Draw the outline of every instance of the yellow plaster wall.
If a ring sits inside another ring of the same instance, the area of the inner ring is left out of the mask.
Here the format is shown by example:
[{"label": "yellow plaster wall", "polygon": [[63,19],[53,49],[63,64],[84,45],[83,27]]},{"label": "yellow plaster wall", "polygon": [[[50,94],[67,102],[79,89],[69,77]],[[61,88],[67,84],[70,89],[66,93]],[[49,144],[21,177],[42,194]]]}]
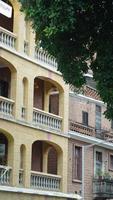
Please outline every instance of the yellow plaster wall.
[{"label": "yellow plaster wall", "polygon": [[67,200],[67,198],[52,197],[48,196],[50,197],[45,196],[35,195],[31,194],[33,195],[29,194],[16,193],[8,192],[4,192],[0,191],[0,199],[3,200],[7,200],[5,199],[10,200]]},{"label": "yellow plaster wall", "polygon": [[[19,177],[20,159],[20,147],[23,143],[26,149],[25,164],[24,166],[25,170],[25,176],[24,187],[30,187],[30,179],[31,161],[31,157],[32,143],[37,140],[45,141],[53,144],[60,150],[58,160],[58,174],[62,176],[62,180],[61,189],[63,192],[67,192],[67,177],[68,139],[59,135],[51,133],[37,129],[32,128],[33,108],[33,99],[34,81],[35,77],[43,77],[45,81],[49,81],[56,86],[59,91],[59,114],[62,118],[63,121],[62,126],[62,130],[61,134],[63,133],[67,134],[68,130],[68,108],[69,90],[69,86],[65,84],[61,75],[61,74],[43,67],[37,64],[36,60],[34,60],[35,44],[35,35],[31,27],[30,23],[26,23],[24,19],[24,14],[20,12],[20,7],[19,3],[15,0],[11,0],[14,10],[14,27],[13,32],[16,36],[16,50],[9,49],[5,46],[0,48],[0,64],[3,64],[11,70],[11,99],[14,100],[14,119],[16,123],[0,118],[0,132],[3,132],[6,136],[10,138],[9,141],[8,166],[9,164],[12,168],[12,186],[18,186]],[[22,120],[21,117],[21,111],[23,104],[23,78],[26,78],[28,83],[28,91],[26,91],[27,96],[26,105],[27,109],[26,124],[31,125],[28,127],[17,123]],[[19,199],[23,199],[23,197],[17,197],[17,194],[12,195],[10,192],[7,197],[7,200]],[[29,46],[28,51],[28,55],[25,55],[24,50],[24,41],[28,41]],[[5,199],[7,194],[3,193],[0,193],[0,198]],[[47,111],[48,102],[45,101],[45,110]],[[45,91],[45,99],[48,101],[48,95]],[[38,199],[43,200],[43,197],[38,197]],[[25,31],[29,30],[29,34]],[[26,198],[24,199],[30,199],[30,197]],[[45,162],[46,160],[46,154],[45,156]],[[35,196],[33,199],[36,200]]]},{"label": "yellow plaster wall", "polygon": [[39,140],[44,141],[51,144],[57,149],[58,155],[58,175],[62,176],[61,187],[61,191],[66,192],[67,190],[67,170],[68,142],[68,138],[62,136],[62,137],[56,134],[53,134],[42,131],[29,127],[21,125],[15,123],[0,119],[0,132],[4,133],[8,138],[8,134],[12,139],[12,151],[10,151],[8,152],[9,164],[12,168],[13,169],[12,172],[13,173],[12,180],[12,185],[14,186],[18,186],[18,182],[19,182],[18,178],[20,163],[20,148],[22,144],[24,144],[26,149],[25,169],[25,187],[30,187],[30,179],[31,163],[31,159],[32,145],[35,141]]}]

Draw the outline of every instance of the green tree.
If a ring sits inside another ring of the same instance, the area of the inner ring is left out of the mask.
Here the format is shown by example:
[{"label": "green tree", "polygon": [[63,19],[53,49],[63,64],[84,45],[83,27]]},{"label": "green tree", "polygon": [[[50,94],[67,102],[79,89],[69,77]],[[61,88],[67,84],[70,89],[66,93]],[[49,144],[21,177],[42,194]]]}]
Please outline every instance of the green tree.
[{"label": "green tree", "polygon": [[113,42],[113,0],[60,0],[19,0],[22,5],[22,9],[25,13],[27,19],[31,20],[34,29],[36,33],[36,39],[37,45],[40,40],[40,45],[45,49],[51,54],[56,57],[58,64],[58,69],[62,74],[65,81],[79,88],[85,83],[84,73],[87,73],[89,67],[86,63],[90,61],[90,67],[93,72],[95,82],[96,80],[97,89],[102,99],[107,105],[106,117],[110,119],[113,118]]}]

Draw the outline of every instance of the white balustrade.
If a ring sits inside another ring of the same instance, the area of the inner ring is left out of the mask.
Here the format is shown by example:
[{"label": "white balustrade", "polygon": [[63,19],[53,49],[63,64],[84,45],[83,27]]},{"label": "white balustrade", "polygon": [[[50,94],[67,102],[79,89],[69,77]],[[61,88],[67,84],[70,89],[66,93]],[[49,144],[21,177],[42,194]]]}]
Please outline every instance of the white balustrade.
[{"label": "white balustrade", "polygon": [[16,35],[9,31],[1,27],[0,28],[0,43],[1,43],[11,48],[15,49]]},{"label": "white balustrade", "polygon": [[62,117],[46,112],[35,108],[33,110],[33,124],[40,126],[42,128],[50,129],[58,131],[61,131],[62,123]]},{"label": "white balustrade", "polygon": [[10,99],[0,96],[0,113],[4,114],[11,117],[12,115],[13,117],[13,109],[14,101]]},{"label": "white balustrade", "polygon": [[21,169],[19,171],[19,185],[22,186],[23,186],[23,183],[24,179],[23,181],[24,177],[23,178],[24,174],[24,171],[25,170]]},{"label": "white balustrade", "polygon": [[4,166],[0,165],[0,185],[9,185],[10,183],[11,167],[7,166]]},{"label": "white balustrade", "polygon": [[56,175],[46,174],[39,172],[31,171],[31,186],[32,188],[41,189],[49,190],[54,191],[59,191],[60,189],[61,176]]},{"label": "white balustrade", "polygon": [[55,69],[57,69],[58,65],[55,58],[49,54],[47,54],[49,53],[41,48],[36,48],[35,51],[35,57],[38,61],[42,61],[41,62],[46,64],[51,67]]}]

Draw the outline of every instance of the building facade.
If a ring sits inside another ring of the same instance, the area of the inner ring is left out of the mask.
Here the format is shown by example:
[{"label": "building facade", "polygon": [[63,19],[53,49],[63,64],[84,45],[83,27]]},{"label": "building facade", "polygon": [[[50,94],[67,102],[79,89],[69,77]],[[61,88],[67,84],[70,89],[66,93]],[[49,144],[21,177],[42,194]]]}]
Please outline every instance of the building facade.
[{"label": "building facade", "polygon": [[101,100],[95,89],[95,85],[92,79],[87,77],[87,84],[84,89],[82,94],[75,94],[63,80],[61,73],[57,71],[57,63],[55,59],[42,49],[37,48],[35,44],[35,35],[31,27],[31,23],[25,20],[24,14],[20,12],[20,4],[15,0],[1,0],[0,5],[4,8],[10,8],[11,16],[7,16],[6,9],[0,15],[0,198],[10,200],[22,199],[26,200],[30,199],[35,200],[60,200],[79,199],[82,194],[84,200],[102,199],[113,199],[113,185],[112,181],[113,171],[113,144],[107,140],[113,140],[112,128],[113,130],[113,122],[108,121],[103,114],[106,108],[104,104]]},{"label": "building facade", "polygon": [[[30,22],[26,21],[24,14],[20,12],[20,5],[17,0],[4,1],[0,1],[1,10],[5,10],[0,15],[0,198],[9,200],[14,199],[39,199],[41,200],[50,199],[54,200],[77,199],[77,195],[67,194],[67,181],[68,159],[68,105],[69,93],[69,86],[65,84],[61,75],[57,70],[57,64],[54,58],[41,49],[37,49],[35,43],[35,35],[31,27]],[[3,13],[10,8],[11,16],[6,16],[8,15]]]},{"label": "building facade", "polygon": [[112,145],[113,139],[113,130],[112,121],[107,120],[103,114],[106,109],[105,104],[101,101],[99,96],[95,88],[95,84],[93,82],[92,77],[89,73],[87,77],[88,81],[81,94],[76,94],[71,87],[69,98],[69,133],[70,137],[68,147],[69,154],[68,159],[69,159],[68,174],[68,192],[71,192],[82,195],[85,200],[101,199],[102,200],[109,199],[113,199],[113,143]]}]

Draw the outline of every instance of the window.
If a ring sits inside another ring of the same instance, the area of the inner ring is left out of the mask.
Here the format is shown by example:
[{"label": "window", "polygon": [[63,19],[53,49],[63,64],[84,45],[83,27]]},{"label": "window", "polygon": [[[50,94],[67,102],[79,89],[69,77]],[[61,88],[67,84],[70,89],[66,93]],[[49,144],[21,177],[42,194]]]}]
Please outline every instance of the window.
[{"label": "window", "polygon": [[82,123],[87,126],[88,126],[88,113],[83,111],[82,112]]},{"label": "window", "polygon": [[113,154],[110,154],[109,157],[109,166],[110,170],[113,170]]},{"label": "window", "polygon": [[96,151],[96,173],[97,173],[102,171],[102,152]]},{"label": "window", "polygon": [[82,178],[82,148],[78,146],[74,146],[74,157],[73,161],[74,159],[73,173],[73,179],[81,180]]},{"label": "window", "polygon": [[96,104],[96,108],[95,121],[95,128],[98,130],[102,129],[101,128],[101,106],[97,105]]}]

